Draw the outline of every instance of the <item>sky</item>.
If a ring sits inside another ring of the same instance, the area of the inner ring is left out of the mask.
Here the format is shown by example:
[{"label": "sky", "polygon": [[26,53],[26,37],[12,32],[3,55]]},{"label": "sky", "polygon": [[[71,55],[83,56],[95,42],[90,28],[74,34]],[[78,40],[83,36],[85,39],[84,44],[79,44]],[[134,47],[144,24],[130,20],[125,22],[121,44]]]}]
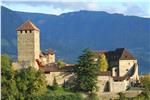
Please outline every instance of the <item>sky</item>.
[{"label": "sky", "polygon": [[143,17],[150,18],[150,0],[2,0],[1,5],[13,10],[17,11],[30,12],[43,13],[48,14],[61,15],[59,14],[70,12],[82,10],[97,11],[105,11],[109,13],[118,13],[131,16],[138,16]]}]

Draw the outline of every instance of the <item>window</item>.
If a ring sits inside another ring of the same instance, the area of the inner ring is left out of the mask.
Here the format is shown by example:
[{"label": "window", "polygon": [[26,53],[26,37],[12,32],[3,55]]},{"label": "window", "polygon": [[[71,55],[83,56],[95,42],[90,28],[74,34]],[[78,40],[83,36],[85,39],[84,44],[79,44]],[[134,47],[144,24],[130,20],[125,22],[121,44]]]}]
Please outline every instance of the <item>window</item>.
[{"label": "window", "polygon": [[30,33],[32,33],[32,30],[30,30]]},{"label": "window", "polygon": [[128,69],[125,70],[128,71]]},{"label": "window", "polygon": [[27,30],[25,30],[25,33],[27,33]]},{"label": "window", "polygon": [[19,31],[22,33],[22,30]]}]

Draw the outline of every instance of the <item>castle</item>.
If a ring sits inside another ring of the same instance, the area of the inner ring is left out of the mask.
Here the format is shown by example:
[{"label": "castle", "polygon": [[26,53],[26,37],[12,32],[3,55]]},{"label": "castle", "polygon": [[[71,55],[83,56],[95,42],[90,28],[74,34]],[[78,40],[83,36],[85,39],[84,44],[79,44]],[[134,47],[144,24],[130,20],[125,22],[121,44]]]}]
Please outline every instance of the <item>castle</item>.
[{"label": "castle", "polygon": [[[23,67],[33,66],[34,67],[38,70],[39,69],[43,70],[45,73],[47,81],[49,85],[53,85],[52,84],[55,77],[59,85],[63,85],[65,83],[69,82],[75,76],[74,73],[73,69],[75,66],[70,64],[66,64],[64,68],[59,68],[55,61],[55,52],[51,49],[47,50],[46,52],[42,52],[40,49],[40,29],[38,29],[31,21],[27,21],[19,27],[17,28],[18,44],[18,60],[15,64],[14,62],[13,65],[14,69],[19,69]],[[104,53],[108,61],[108,64],[111,69],[111,71],[97,73],[98,80],[97,84],[99,88],[99,92],[119,92],[126,91],[129,86],[136,84],[137,81],[139,81],[137,60],[127,49],[123,48],[119,48],[113,51],[98,51],[94,53],[97,55],[94,59],[97,61],[99,57],[96,57],[102,53]]]}]

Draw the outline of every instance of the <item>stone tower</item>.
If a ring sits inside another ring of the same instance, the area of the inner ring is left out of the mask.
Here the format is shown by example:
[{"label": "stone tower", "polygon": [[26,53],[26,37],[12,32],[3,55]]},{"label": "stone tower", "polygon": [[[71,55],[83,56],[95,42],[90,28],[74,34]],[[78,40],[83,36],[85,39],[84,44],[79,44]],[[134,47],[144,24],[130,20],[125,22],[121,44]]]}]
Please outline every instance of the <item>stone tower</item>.
[{"label": "stone tower", "polygon": [[26,66],[32,66],[38,69],[38,66],[36,62],[36,59],[39,59],[40,51],[40,38],[39,40],[40,35],[40,31],[31,21],[27,21],[19,27],[17,28],[18,44],[18,62],[23,65]]}]

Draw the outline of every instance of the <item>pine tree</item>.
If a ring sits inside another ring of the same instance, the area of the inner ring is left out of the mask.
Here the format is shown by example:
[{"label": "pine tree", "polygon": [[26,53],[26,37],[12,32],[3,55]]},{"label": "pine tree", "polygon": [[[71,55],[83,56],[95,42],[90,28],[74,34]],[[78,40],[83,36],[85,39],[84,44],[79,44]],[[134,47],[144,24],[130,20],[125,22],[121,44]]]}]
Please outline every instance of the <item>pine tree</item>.
[{"label": "pine tree", "polygon": [[98,62],[98,67],[101,69],[99,70],[103,72],[108,70],[108,63],[106,57],[104,53],[103,53],[99,55]]},{"label": "pine tree", "polygon": [[97,84],[97,78],[96,74],[98,70],[97,64],[96,63],[93,58],[94,57],[94,53],[89,49],[85,49],[83,52],[83,53],[79,58],[77,66],[75,68],[75,73],[76,75],[75,84],[76,82],[75,86],[75,90],[87,92],[91,92],[97,89],[96,82]]}]

